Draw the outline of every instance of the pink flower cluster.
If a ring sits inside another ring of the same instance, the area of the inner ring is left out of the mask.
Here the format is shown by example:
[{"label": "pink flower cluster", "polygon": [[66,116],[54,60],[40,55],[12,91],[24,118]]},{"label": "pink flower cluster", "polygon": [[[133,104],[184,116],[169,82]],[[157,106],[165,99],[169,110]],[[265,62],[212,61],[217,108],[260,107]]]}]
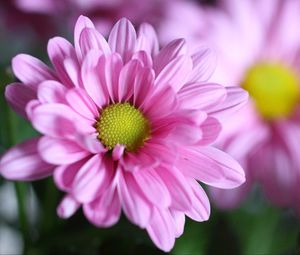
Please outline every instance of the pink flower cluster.
[{"label": "pink flower cluster", "polygon": [[214,59],[210,50],[204,47],[191,54],[184,40],[178,38],[159,50],[157,37],[153,28],[147,24],[142,24],[137,33],[129,21],[123,18],[115,25],[106,41],[88,18],[81,16],[76,23],[74,35],[74,46],[64,38],[56,37],[48,42],[48,52],[53,68],[49,67],[34,57],[24,54],[17,55],[12,62],[13,72],[20,81],[7,86],[6,97],[13,109],[29,120],[42,136],[25,142],[10,149],[0,160],[0,174],[11,180],[34,180],[53,175],[57,187],[66,193],[57,210],[60,217],[67,218],[74,214],[78,208],[82,206],[85,217],[95,225],[101,227],[110,227],[118,221],[122,210],[130,221],[147,231],[154,243],[162,250],[168,251],[173,247],[175,238],[180,236],[184,230],[185,215],[197,221],[203,221],[209,219],[210,209],[209,201],[198,181],[216,187],[225,189],[237,187],[245,181],[244,172],[238,163],[227,154],[211,146],[221,132],[222,124],[218,119],[235,110],[245,103],[248,97],[245,91],[236,87],[225,87],[215,83],[207,82],[214,69]]}]

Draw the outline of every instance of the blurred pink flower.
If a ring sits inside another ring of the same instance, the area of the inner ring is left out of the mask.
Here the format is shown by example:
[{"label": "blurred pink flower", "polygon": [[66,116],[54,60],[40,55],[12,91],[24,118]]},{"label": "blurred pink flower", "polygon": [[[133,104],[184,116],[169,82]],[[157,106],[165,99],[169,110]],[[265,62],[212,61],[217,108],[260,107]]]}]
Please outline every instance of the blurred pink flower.
[{"label": "blurred pink flower", "polygon": [[146,229],[154,243],[162,250],[168,251],[173,247],[175,239],[182,234],[186,215],[197,221],[207,220],[210,213],[210,206],[207,196],[196,180],[220,188],[235,188],[245,181],[244,173],[239,164],[228,155],[210,145],[217,137],[221,129],[221,125],[217,118],[237,108],[247,101],[247,93],[239,88],[226,88],[222,85],[206,82],[213,71],[213,60],[210,49],[203,48],[190,55],[184,40],[180,39],[173,41],[159,51],[158,42],[154,29],[149,24],[143,24],[137,34],[129,20],[122,19],[113,27],[107,42],[88,18],[81,16],[75,25],[75,47],[62,37],[55,37],[48,42],[48,53],[55,70],[50,68],[36,58],[23,54],[16,56],[11,63],[16,77],[23,83],[14,83],[7,86],[6,97],[16,111],[31,121],[33,125],[43,136],[25,142],[11,149],[0,159],[0,171],[3,176],[12,180],[33,180],[52,175],[58,188],[67,193],[58,208],[58,214],[64,218],[69,218],[81,205],[88,220],[99,227],[110,227],[118,221],[122,209],[130,221],[142,228]]},{"label": "blurred pink flower", "polygon": [[92,20],[97,28],[102,34],[107,35],[115,22],[123,17],[129,18],[131,20],[136,24],[140,24],[144,22],[148,22],[154,25],[158,24],[163,18],[168,5],[177,0],[151,0],[149,1],[133,0],[66,0],[62,1],[58,0],[14,0],[17,7],[21,10],[28,13],[37,13],[47,15],[51,17],[57,17],[61,19],[62,15],[64,20],[68,20],[69,24],[73,25],[74,20],[81,14],[89,16]]},{"label": "blurred pink flower", "polygon": [[[239,85],[248,90],[251,98],[248,103],[231,122],[231,126],[226,125],[224,132],[219,141],[219,146],[239,161],[246,171],[247,182],[235,190],[225,191],[217,189],[212,189],[212,196],[219,207],[230,208],[237,206],[245,197],[255,182],[260,183],[268,198],[278,206],[291,206],[300,212],[300,195],[299,191],[300,179],[300,162],[298,152],[300,148],[300,113],[299,109],[300,89],[300,34],[298,28],[300,24],[300,0],[262,0],[221,0],[219,8],[194,8],[194,14],[190,13],[189,20],[199,20],[183,32],[179,35],[188,37],[191,44],[196,45],[205,40],[214,48],[218,56],[218,64],[215,72],[210,80],[212,81]],[[170,12],[174,22],[174,28],[180,21],[175,22],[175,12]],[[167,38],[178,36],[178,32],[174,31]],[[167,23],[164,29],[168,29]]]}]

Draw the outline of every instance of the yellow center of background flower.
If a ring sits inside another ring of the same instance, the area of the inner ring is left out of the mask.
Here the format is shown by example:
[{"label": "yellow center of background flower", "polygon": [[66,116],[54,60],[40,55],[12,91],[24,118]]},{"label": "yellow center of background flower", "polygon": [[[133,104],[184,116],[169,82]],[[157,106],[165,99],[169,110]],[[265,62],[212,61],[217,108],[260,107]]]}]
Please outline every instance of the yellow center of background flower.
[{"label": "yellow center of background flower", "polygon": [[98,138],[107,148],[111,150],[118,144],[125,145],[127,151],[135,151],[143,145],[145,140],[149,138],[150,131],[150,127],[149,122],[140,111],[128,103],[116,103],[108,106],[102,110],[99,120],[96,125],[98,133]]},{"label": "yellow center of background flower", "polygon": [[258,110],[263,117],[268,120],[272,120],[290,116],[294,112],[295,108],[299,102],[300,96],[299,80],[295,72],[290,68],[278,63],[261,63],[250,68],[246,74],[244,82],[242,84],[243,88],[247,90],[254,101]]}]

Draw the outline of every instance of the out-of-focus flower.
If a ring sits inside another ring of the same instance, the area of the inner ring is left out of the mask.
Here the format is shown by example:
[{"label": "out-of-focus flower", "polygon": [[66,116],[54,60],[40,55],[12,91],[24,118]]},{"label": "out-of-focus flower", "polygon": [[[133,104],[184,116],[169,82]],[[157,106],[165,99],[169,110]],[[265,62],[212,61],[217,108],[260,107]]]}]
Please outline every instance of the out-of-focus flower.
[{"label": "out-of-focus flower", "polygon": [[15,5],[14,1],[10,0],[2,0],[0,7],[0,28],[4,31],[1,31],[2,41],[4,37],[5,39],[6,34],[14,34],[18,38],[21,34],[24,38],[23,39],[29,40],[28,36],[29,37],[33,37],[32,39],[50,38],[48,37],[53,35],[53,34],[56,29],[56,24],[53,19],[40,13],[27,13],[20,9]]},{"label": "out-of-focus flower", "polygon": [[108,35],[114,23],[121,18],[124,17],[128,18],[136,24],[140,24],[146,22],[156,25],[163,19],[165,12],[172,3],[179,0],[152,0],[148,1],[134,0],[69,0],[62,1],[58,0],[15,0],[16,6],[21,10],[28,13],[35,13],[47,15],[51,17],[60,17],[62,16],[69,21],[71,25],[77,17],[82,14],[89,16],[92,20],[99,31],[104,35]]},{"label": "out-of-focus flower", "polygon": [[281,206],[291,206],[299,210],[300,195],[299,191],[300,179],[300,164],[298,152],[300,148],[300,114],[299,110],[300,90],[300,34],[298,28],[300,24],[300,0],[294,0],[267,0],[263,1],[255,0],[225,0],[219,2],[219,7],[194,10],[194,20],[198,15],[198,31],[196,23],[188,33],[191,44],[195,45],[205,39],[216,50],[218,57],[218,63],[216,71],[211,79],[213,81],[239,85],[247,90],[251,97],[248,104],[236,118],[232,120],[232,125],[227,127],[219,143],[220,147],[239,160],[246,170],[247,182],[238,189],[225,192],[217,189],[211,190],[218,206],[225,208],[231,208],[239,204],[245,197],[254,182],[258,181],[261,185],[267,196],[274,204]]},{"label": "out-of-focus flower", "polygon": [[154,243],[161,249],[168,251],[173,247],[175,238],[182,234],[186,215],[194,220],[203,221],[208,219],[210,211],[209,202],[205,193],[196,180],[220,188],[234,188],[244,182],[244,173],[238,163],[225,153],[209,145],[216,140],[222,126],[217,118],[245,103],[247,99],[247,93],[239,88],[226,88],[222,85],[206,82],[213,70],[211,51],[204,47],[190,56],[184,39],[174,40],[159,51],[157,37],[152,27],[146,23],[142,25],[137,34],[129,20],[121,19],[112,29],[107,42],[88,18],[81,16],[75,26],[75,47],[62,37],[56,37],[50,40],[48,46],[48,53],[55,70],[50,68],[36,58],[23,54],[16,56],[12,62],[13,71],[21,83],[8,84],[5,96],[16,111],[31,121],[33,125],[43,136],[25,142],[9,150],[0,160],[0,171],[3,176],[12,180],[33,180],[42,178],[53,174],[56,185],[67,194],[58,207],[58,214],[64,218],[69,218],[81,205],[88,220],[99,227],[109,227],[118,221],[122,209],[130,221],[147,230]]}]

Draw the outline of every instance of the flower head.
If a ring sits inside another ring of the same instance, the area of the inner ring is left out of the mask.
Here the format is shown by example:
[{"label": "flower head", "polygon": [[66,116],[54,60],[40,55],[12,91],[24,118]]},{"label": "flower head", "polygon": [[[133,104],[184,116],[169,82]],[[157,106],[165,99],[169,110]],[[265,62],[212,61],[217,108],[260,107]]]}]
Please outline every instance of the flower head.
[{"label": "flower head", "polygon": [[299,198],[300,162],[298,158],[299,145],[298,140],[300,129],[299,101],[300,97],[300,57],[299,53],[300,35],[296,25],[300,23],[298,12],[300,5],[300,1],[296,0],[257,1],[247,0],[243,1],[233,0],[222,0],[217,8],[211,8],[201,12],[206,13],[206,19],[201,19],[198,34],[193,33],[190,37],[194,43],[204,40],[208,41],[216,51],[219,57],[216,71],[211,78],[212,81],[222,81],[226,84],[238,84],[249,92],[250,99],[246,106],[232,121],[235,125],[225,125],[224,132],[219,141],[219,146],[240,161],[246,171],[247,182],[238,189],[230,191],[212,190],[213,196],[220,207],[231,208],[239,204],[250,190],[254,182],[259,182],[268,198],[276,205],[294,207],[299,211]]},{"label": "flower head", "polygon": [[[115,25],[106,41],[88,18],[81,16],[75,26],[75,47],[63,38],[57,37],[49,40],[48,51],[54,70],[33,57],[22,54],[15,57],[12,63],[14,73],[21,82],[8,85],[6,91],[6,97],[14,109],[28,119],[37,130],[41,133],[42,137],[27,141],[9,150],[0,160],[0,172],[4,177],[14,180],[33,180],[52,175],[58,188],[67,194],[58,207],[58,214],[65,218],[70,217],[81,205],[88,220],[99,227],[109,227],[118,221],[122,209],[130,221],[147,230],[154,243],[160,248],[168,252],[173,246],[175,238],[182,234],[186,215],[194,220],[203,221],[208,219],[210,211],[208,198],[196,180],[221,188],[232,188],[240,185],[245,179],[243,170],[230,156],[210,146],[216,139],[221,129],[221,124],[217,119],[247,101],[247,93],[238,88],[229,88],[206,81],[213,71],[211,63],[211,51],[205,47],[190,55],[183,39],[175,40],[159,51],[157,38],[152,27],[146,23],[142,25],[137,34],[131,23],[123,18]],[[228,97],[235,100],[226,101]]]}]

